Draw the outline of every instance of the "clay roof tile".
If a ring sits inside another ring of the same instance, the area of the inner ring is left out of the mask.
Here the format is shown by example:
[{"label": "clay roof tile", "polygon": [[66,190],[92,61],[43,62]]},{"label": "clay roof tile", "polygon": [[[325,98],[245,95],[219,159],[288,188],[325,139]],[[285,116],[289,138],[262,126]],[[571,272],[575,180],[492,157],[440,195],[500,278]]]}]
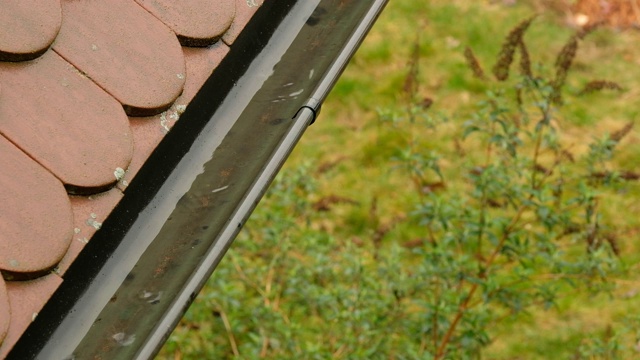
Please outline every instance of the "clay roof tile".
[{"label": "clay roof tile", "polygon": [[4,279],[0,275],[0,343],[1,345],[6,336],[9,329],[11,313],[10,312],[9,300],[7,292],[6,285]]},{"label": "clay roof tile", "polygon": [[181,48],[176,36],[167,26],[134,2],[127,0],[87,0],[83,1],[64,1],[62,8],[64,22],[53,47],[56,52],[90,78],[122,104],[127,114],[135,116],[147,116],[159,113],[167,109],[182,92],[185,80],[185,66]]},{"label": "clay roof tile", "polygon": [[42,307],[62,282],[61,278],[53,273],[33,280],[8,282],[6,287],[11,310],[11,323],[4,341],[0,346],[0,358],[5,358],[11,347],[18,339],[24,331],[35,318]]},{"label": "clay roof tile", "polygon": [[60,29],[62,19],[60,1],[56,0],[10,0],[2,2],[0,14],[0,61],[21,61],[34,59],[44,53],[54,41]]},{"label": "clay roof tile", "polygon": [[158,18],[175,32],[182,45],[189,46],[206,46],[211,45],[217,41],[229,28],[235,16],[236,8],[235,0],[219,0],[214,3],[209,0],[185,0],[178,2],[171,0],[135,0],[143,7]]},{"label": "clay roof tile", "polygon": [[0,227],[0,269],[6,277],[13,278],[16,273],[41,273],[54,267],[63,257],[69,246],[72,228],[72,214],[69,199],[61,182],[3,137],[0,136],[0,154],[2,154],[2,171],[0,171]]},{"label": "clay roof tile", "polygon": [[0,99],[0,133],[6,137],[55,175],[73,192],[88,193],[104,190],[116,182],[115,172],[117,168],[126,169],[132,157],[133,145],[127,117],[119,103],[51,50],[37,59],[29,62],[13,63],[0,62],[0,80],[6,90]]}]

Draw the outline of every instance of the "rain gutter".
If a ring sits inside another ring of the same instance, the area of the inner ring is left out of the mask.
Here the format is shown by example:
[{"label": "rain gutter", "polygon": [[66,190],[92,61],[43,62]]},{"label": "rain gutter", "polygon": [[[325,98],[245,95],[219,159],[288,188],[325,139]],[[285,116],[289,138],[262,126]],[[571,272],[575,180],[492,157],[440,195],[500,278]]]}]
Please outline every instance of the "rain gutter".
[{"label": "rain gutter", "polygon": [[209,277],[307,127],[316,119],[322,103],[388,0],[267,0],[256,13],[223,61],[188,107],[180,120],[152,155],[126,191],[125,196],[65,275],[65,280],[9,354],[8,359],[149,359],[157,353]]}]

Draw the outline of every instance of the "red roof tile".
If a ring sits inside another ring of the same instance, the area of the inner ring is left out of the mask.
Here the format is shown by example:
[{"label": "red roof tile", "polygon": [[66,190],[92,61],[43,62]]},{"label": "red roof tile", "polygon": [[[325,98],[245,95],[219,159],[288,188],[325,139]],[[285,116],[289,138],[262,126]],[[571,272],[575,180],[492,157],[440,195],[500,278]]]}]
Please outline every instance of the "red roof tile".
[{"label": "red roof tile", "polygon": [[69,247],[72,231],[72,214],[69,199],[61,182],[4,138],[0,136],[0,149],[3,171],[0,172],[0,211],[3,215],[0,219],[0,269],[6,273],[40,273],[54,267],[62,258]]},{"label": "red roof tile", "polygon": [[176,34],[182,45],[189,46],[207,46],[216,42],[230,26],[235,16],[235,0],[218,0],[214,7],[209,0],[184,0],[177,2],[174,0],[135,0],[152,14],[156,16],[171,28]]},{"label": "red roof tile", "polygon": [[0,80],[5,88],[12,91],[5,91],[0,99],[0,132],[38,162],[48,169],[66,185],[77,192],[95,192],[91,189],[103,190],[117,181],[114,172],[117,168],[126,169],[132,157],[133,145],[127,118],[121,106],[110,96],[51,50],[37,59],[28,62],[12,63],[0,62]]},{"label": "red roof tile", "polygon": [[101,228],[102,223],[124,195],[116,188],[102,193],[89,196],[70,196],[71,206],[73,213],[74,220],[73,225],[73,234],[70,246],[64,257],[60,260],[55,272],[62,277],[66,271],[97,230]]},{"label": "red roof tile", "polygon": [[234,0],[236,3],[236,14],[234,20],[229,29],[225,33],[222,38],[222,39],[226,44],[231,45],[235,40],[243,29],[245,25],[261,5],[263,4],[264,0]]},{"label": "red roof tile", "polygon": [[262,0],[187,0],[178,2],[166,0],[106,1],[13,0],[0,3],[0,164],[0,278],[0,359],[4,357],[61,282],[68,268],[123,196],[127,186],[152,152],[223,58]]},{"label": "red roof tile", "polygon": [[4,279],[0,275],[0,345],[6,337],[9,327],[10,323],[11,312],[10,314],[9,300],[7,291]]},{"label": "red roof tile", "polygon": [[185,67],[181,47],[174,33],[160,21],[134,2],[127,0],[86,0],[82,1],[65,1],[62,5],[64,22],[53,48],[59,54],[104,89],[122,104],[129,115],[142,116],[157,114],[167,109],[182,91],[185,80]]},{"label": "red roof tile", "polygon": [[11,318],[10,327],[4,341],[0,346],[0,358],[4,358],[20,336],[37,315],[46,302],[62,282],[61,278],[55,274],[51,274],[40,278],[28,281],[23,281],[7,282],[6,286],[11,310]]},{"label": "red roof tile", "polygon": [[4,1],[1,6],[0,21],[3,31],[0,31],[0,61],[21,61],[34,59],[46,51],[55,39],[61,25],[61,9],[59,0],[22,0],[18,1]]}]

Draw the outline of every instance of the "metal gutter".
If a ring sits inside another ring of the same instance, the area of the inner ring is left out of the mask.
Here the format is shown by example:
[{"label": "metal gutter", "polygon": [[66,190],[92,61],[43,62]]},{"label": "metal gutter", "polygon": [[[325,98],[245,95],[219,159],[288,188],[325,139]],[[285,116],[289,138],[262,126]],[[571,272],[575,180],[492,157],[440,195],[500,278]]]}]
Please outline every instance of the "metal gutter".
[{"label": "metal gutter", "polygon": [[149,359],[156,354],[217,265],[308,125],[315,120],[321,104],[339,77],[348,62],[386,4],[387,0],[358,1],[336,0],[278,0],[265,2],[237,40],[230,52],[129,187],[123,199],[66,274],[64,283],[26,331],[9,355],[8,359],[83,359],[87,358],[124,359]]}]

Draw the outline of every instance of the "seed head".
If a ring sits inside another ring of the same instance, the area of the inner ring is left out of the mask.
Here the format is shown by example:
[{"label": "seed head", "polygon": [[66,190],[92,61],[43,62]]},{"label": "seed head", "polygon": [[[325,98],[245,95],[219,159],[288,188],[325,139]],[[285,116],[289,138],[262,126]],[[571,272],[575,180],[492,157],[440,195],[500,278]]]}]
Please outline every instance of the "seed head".
[{"label": "seed head", "polygon": [[605,239],[609,244],[613,253],[617,256],[619,257],[621,252],[620,246],[616,235],[612,233],[608,233],[606,234],[605,235]]},{"label": "seed head", "polygon": [[531,63],[530,58],[527,47],[522,39],[518,44],[518,46],[520,53],[520,73],[524,76],[532,78]]},{"label": "seed head", "polygon": [[515,96],[516,102],[519,107],[522,107],[523,105],[522,90],[519,86],[517,89],[516,87]]},{"label": "seed head", "polygon": [[616,142],[616,143],[623,139],[631,130],[633,128],[634,124],[633,122],[628,122],[624,127],[617,131],[616,131],[610,135],[610,140]]},{"label": "seed head", "polygon": [[578,46],[579,35],[573,35],[563,47],[557,57],[555,62],[556,74],[554,81],[553,79],[552,88],[551,101],[558,105],[562,104],[561,88],[564,86],[568,71],[572,64],[576,54]]},{"label": "seed head", "polygon": [[509,33],[504,42],[498,57],[497,63],[493,66],[493,73],[498,81],[503,81],[507,79],[509,75],[509,68],[513,60],[515,51],[522,39],[523,36],[526,31],[535,17],[535,16],[521,22]]},{"label": "seed head", "polygon": [[582,95],[606,89],[621,91],[622,87],[618,84],[614,82],[603,80],[594,80],[586,84],[579,94]]},{"label": "seed head", "polygon": [[466,47],[465,48],[464,55],[466,60],[469,67],[472,71],[475,77],[483,80],[486,79],[485,73],[480,65],[480,64],[472,50],[468,46]]},{"label": "seed head", "polygon": [[417,36],[412,51],[411,56],[407,65],[409,69],[404,82],[403,87],[403,91],[405,95],[412,99],[418,91],[419,83],[418,79],[419,73],[420,49],[419,39]]},{"label": "seed head", "polygon": [[583,39],[588,35],[598,28],[599,26],[603,24],[603,21],[599,21],[585,26],[576,33],[576,35],[579,39]]}]

